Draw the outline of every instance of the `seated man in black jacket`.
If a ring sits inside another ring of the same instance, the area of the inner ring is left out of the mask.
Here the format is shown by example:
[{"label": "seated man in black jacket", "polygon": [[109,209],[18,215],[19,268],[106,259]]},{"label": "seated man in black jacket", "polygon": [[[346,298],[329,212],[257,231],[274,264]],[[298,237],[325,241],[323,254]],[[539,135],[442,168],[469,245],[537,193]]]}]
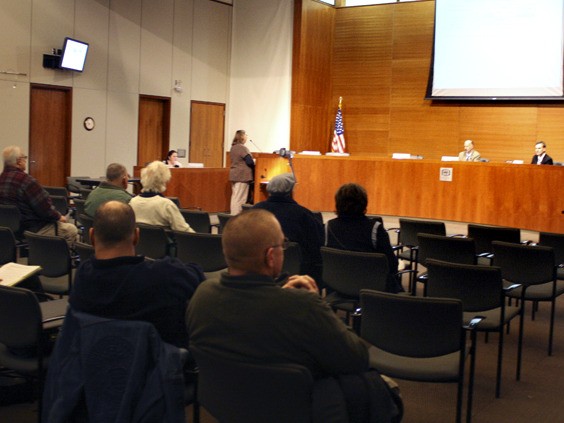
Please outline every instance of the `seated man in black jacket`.
[{"label": "seated man in black jacket", "polygon": [[184,322],[184,317],[188,302],[204,276],[199,266],[192,264],[184,264],[179,260],[168,257],[158,260],[147,260],[142,256],[136,256],[135,247],[139,238],[139,231],[136,227],[134,212],[128,204],[113,200],[103,204],[97,209],[90,234],[95,250],[95,257],[85,261],[77,271],[72,291],[69,300],[71,306],[76,310],[102,317],[119,319],[148,321],[153,324],[164,341],[184,348],[188,347],[188,336]]}]

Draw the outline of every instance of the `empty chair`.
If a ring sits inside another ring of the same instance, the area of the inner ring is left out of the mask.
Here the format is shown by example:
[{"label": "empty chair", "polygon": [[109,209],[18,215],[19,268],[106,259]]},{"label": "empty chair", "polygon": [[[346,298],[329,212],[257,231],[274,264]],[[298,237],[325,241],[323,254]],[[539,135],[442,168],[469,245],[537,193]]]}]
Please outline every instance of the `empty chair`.
[{"label": "empty chair", "polygon": [[520,370],[522,343],[523,338],[525,301],[547,301],[551,303],[550,323],[548,347],[548,355],[552,355],[555,309],[556,297],[564,293],[564,281],[557,281],[554,250],[550,247],[525,245],[497,241],[493,241],[492,245],[494,256],[493,264],[500,267],[503,279],[509,283],[516,283],[522,286],[506,293],[509,298],[519,299],[521,304],[521,317],[519,331],[517,380],[520,380]]},{"label": "empty chair", "polygon": [[557,272],[557,278],[560,280],[564,280],[564,234],[544,232],[539,232],[539,244],[545,246],[552,247],[554,251],[556,263],[558,267]]},{"label": "empty chair", "polygon": [[267,422],[272,423],[310,423],[312,416],[311,405],[312,401],[313,379],[308,369],[299,365],[286,363],[282,364],[255,364],[232,361],[191,346],[191,350],[198,364],[199,371],[198,382],[198,400],[218,421],[229,423]]},{"label": "empty chair", "polygon": [[[476,326],[476,331],[493,332],[498,332],[498,354],[495,396],[499,398],[501,390],[502,362],[503,352],[504,329],[512,319],[520,315],[520,307],[516,306],[506,305],[506,301],[500,267],[469,264],[450,263],[429,258],[426,263],[428,271],[427,294],[432,297],[455,298],[462,300],[464,315],[464,323],[469,324],[471,319],[478,314],[486,318]],[[515,289],[517,285],[510,288]]]},{"label": "empty chair", "polygon": [[180,209],[180,211],[188,225],[195,231],[199,233],[211,233],[211,223],[209,213],[205,211],[192,209]]},{"label": "empty chair", "polygon": [[136,253],[154,259],[159,259],[169,254],[170,250],[172,247],[172,242],[163,227],[138,223],[137,225],[139,229],[139,241],[136,247]]},{"label": "empty chair", "polygon": [[[456,423],[461,421],[462,411],[465,362],[468,352],[470,356],[470,363],[466,422],[471,422],[475,358],[475,332],[471,330],[471,346],[469,351],[466,346],[466,331],[463,322],[462,302],[457,299],[418,297],[384,293],[370,290],[362,290],[360,296],[362,311],[361,337],[373,345],[376,350],[370,365],[383,374],[395,378],[415,381],[443,383],[457,383]],[[471,327],[475,326],[480,319],[475,319]]]},{"label": "empty chair", "polygon": [[17,240],[20,235],[21,237],[20,228],[20,213],[18,208],[14,205],[6,205],[0,204],[0,226],[6,227],[10,229],[13,233]]},{"label": "empty chair", "polygon": [[521,241],[520,229],[508,227],[481,225],[473,224],[468,224],[468,237],[475,240],[477,254],[481,257],[489,259],[491,264],[492,254],[492,241],[501,241],[515,243],[520,243]]},{"label": "empty chair", "polygon": [[186,263],[192,262],[200,265],[208,278],[217,275],[217,273],[227,268],[222,248],[221,239],[221,235],[215,234],[191,233],[185,232],[173,231],[176,243],[176,255],[179,260]]},{"label": "empty chair", "polygon": [[81,192],[80,189],[84,188],[88,188],[89,187],[79,182],[78,183],[78,179],[89,179],[89,177],[87,176],[67,176],[67,183],[66,187],[69,193],[79,194],[80,196]]},{"label": "empty chair", "polygon": [[27,231],[24,233],[29,246],[28,264],[32,265],[38,265],[42,267],[40,274],[40,278],[42,286],[45,292],[59,295],[60,296],[69,294],[71,290],[73,275],[73,269],[72,262],[68,245],[64,238],[57,236],[40,235]]},{"label": "empty chair", "polygon": [[[39,407],[38,421],[40,421],[42,401],[43,384],[49,353],[47,337],[43,336],[44,324],[48,330],[49,320],[55,320],[53,316],[49,319],[44,314],[35,294],[26,289],[14,287],[8,287],[0,285],[0,367],[11,370],[29,379],[38,381]],[[57,300],[44,303],[51,308],[59,308],[63,310],[67,303],[67,300]],[[26,349],[29,354],[21,354],[20,349]]]},{"label": "empty chair", "polygon": [[231,214],[225,213],[217,213],[218,221],[219,219],[219,225],[218,232],[220,235],[223,231],[223,229],[228,221],[232,216]]},{"label": "empty chair", "polygon": [[6,263],[11,262],[17,262],[17,253],[16,240],[12,232],[9,228],[5,227],[0,227],[0,266]]},{"label": "empty chair", "polygon": [[[452,237],[420,233],[418,236],[418,262],[425,266],[428,259],[434,259],[448,262],[470,264],[476,264],[477,260],[474,240],[470,238]],[[424,283],[427,281],[427,274],[422,274],[417,277],[416,281]],[[416,294],[415,285],[412,288],[412,295]]]},{"label": "empty chair", "polygon": [[[347,314],[347,318],[358,309],[360,299],[360,293],[362,289],[370,289],[380,291],[386,291],[388,278],[388,262],[385,254],[348,251],[326,247],[321,247],[321,252],[323,265],[322,276],[324,283],[334,291],[327,296],[326,300],[333,309],[344,310]],[[358,322],[352,322],[355,327]]]},{"label": "empty chair", "polygon": [[399,221],[400,226],[399,231],[399,245],[398,258],[405,260],[409,262],[409,267],[415,271],[410,274],[409,285],[410,290],[413,294],[416,289],[416,281],[419,260],[418,255],[418,240],[417,235],[421,233],[446,236],[446,228],[444,222],[400,218]]}]

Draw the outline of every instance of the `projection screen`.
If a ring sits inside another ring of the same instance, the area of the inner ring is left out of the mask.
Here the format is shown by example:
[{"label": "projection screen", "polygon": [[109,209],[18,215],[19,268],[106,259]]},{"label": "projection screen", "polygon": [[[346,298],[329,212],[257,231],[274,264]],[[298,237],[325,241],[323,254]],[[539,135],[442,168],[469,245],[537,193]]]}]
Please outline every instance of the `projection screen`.
[{"label": "projection screen", "polygon": [[427,99],[488,99],[492,100],[513,99],[531,99],[564,100],[563,77],[564,0],[435,0],[435,27],[433,53],[427,95]]}]

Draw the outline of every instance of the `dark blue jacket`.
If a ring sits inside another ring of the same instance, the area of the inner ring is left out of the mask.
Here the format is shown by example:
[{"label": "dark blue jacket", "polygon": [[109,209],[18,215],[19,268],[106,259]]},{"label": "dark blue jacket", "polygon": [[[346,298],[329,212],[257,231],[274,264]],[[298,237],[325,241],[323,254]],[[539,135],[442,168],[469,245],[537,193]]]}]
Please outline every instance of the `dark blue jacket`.
[{"label": "dark blue jacket", "polygon": [[62,330],[51,358],[43,398],[42,422],[47,423],[85,422],[90,423],[185,422],[183,374],[180,349],[162,341],[156,330],[150,323],[137,321],[113,320],[73,311],[69,307]]}]

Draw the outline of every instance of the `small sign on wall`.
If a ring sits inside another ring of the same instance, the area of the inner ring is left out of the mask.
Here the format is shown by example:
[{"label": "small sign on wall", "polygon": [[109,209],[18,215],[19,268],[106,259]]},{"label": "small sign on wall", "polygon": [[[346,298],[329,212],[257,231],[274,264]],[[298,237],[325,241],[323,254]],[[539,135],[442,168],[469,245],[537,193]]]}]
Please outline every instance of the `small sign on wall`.
[{"label": "small sign on wall", "polygon": [[439,180],[441,181],[452,182],[453,170],[453,168],[440,167],[440,173]]}]

